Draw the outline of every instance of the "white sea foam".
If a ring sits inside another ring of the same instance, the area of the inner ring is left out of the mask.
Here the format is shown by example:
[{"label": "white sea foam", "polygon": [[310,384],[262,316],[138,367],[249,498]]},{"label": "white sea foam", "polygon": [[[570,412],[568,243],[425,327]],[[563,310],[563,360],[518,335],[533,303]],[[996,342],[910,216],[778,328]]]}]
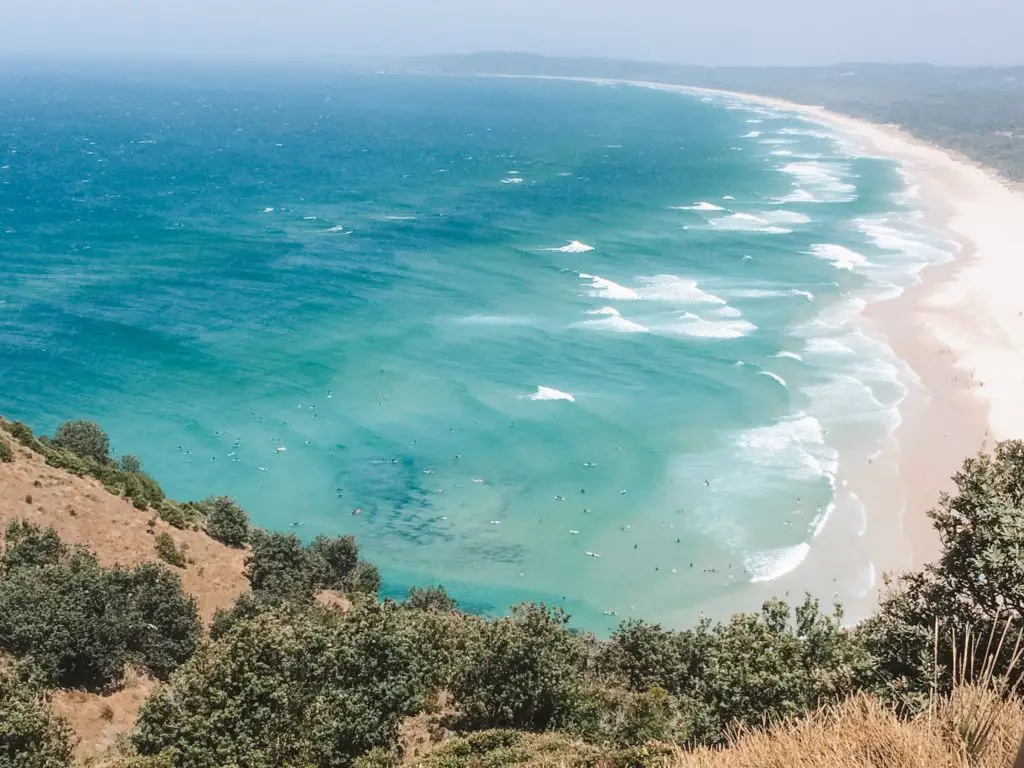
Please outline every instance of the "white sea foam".
[{"label": "white sea foam", "polygon": [[793,177],[795,181],[795,190],[788,195],[778,198],[777,202],[847,202],[856,199],[856,187],[844,180],[851,173],[846,163],[810,161],[794,161],[785,164],[778,170]]},{"label": "white sea foam", "polygon": [[737,289],[729,292],[728,296],[739,298],[770,298],[790,296],[801,296],[809,301],[813,301],[814,297],[813,293],[799,289]]},{"label": "white sea foam", "polygon": [[813,244],[810,249],[810,254],[814,256],[831,262],[836,268],[850,271],[868,264],[867,260],[863,255],[843,246],[832,244]]},{"label": "white sea foam", "polygon": [[352,230],[346,230],[344,225],[335,225],[324,231],[329,232],[339,232],[343,234],[352,234]]},{"label": "white sea foam", "polygon": [[803,362],[801,361],[804,359],[798,354],[793,352],[787,351],[781,351],[772,356],[778,358],[788,358]]},{"label": "white sea foam", "polygon": [[581,279],[590,281],[591,285],[590,296],[599,297],[617,300],[636,300],[640,298],[636,291],[604,278],[597,276],[584,273],[578,273]]},{"label": "white sea foam", "polygon": [[262,210],[262,213],[271,213],[275,211],[275,208],[271,207],[267,207]]},{"label": "white sea foam", "polygon": [[575,402],[574,396],[568,393],[552,388],[542,386],[538,386],[537,391],[529,396],[529,399],[537,401],[546,401],[563,400],[571,402]]},{"label": "white sea foam", "polygon": [[758,118],[753,118],[745,120],[746,123],[751,124],[758,124],[763,123],[763,120]]},{"label": "white sea foam", "polygon": [[638,278],[639,287],[637,291],[638,298],[646,300],[672,302],[684,304],[706,303],[724,305],[724,300],[699,288],[696,281],[672,275],[658,275]]},{"label": "white sea foam", "polygon": [[752,130],[742,136],[741,138],[756,138],[762,135],[760,131]]},{"label": "white sea foam", "polygon": [[744,565],[751,576],[751,582],[765,582],[775,580],[795,570],[803,563],[810,551],[810,546],[807,542],[790,547],[773,549],[750,553],[744,556]]},{"label": "white sea foam", "polygon": [[709,222],[712,227],[724,231],[734,231],[753,232],[769,234],[786,234],[791,232],[792,230],[776,226],[762,217],[744,213],[736,213],[714,219]]},{"label": "white sea foam", "polygon": [[793,156],[793,152],[789,150],[777,149],[779,150],[773,150],[770,154],[774,156]]},{"label": "white sea foam", "polygon": [[805,353],[822,355],[855,355],[854,351],[848,346],[837,339],[825,337],[812,337],[807,339],[805,349]]},{"label": "white sea foam", "polygon": [[707,320],[689,312],[685,312],[681,315],[682,321],[664,329],[666,333],[681,334],[687,336],[701,338],[728,339],[741,338],[756,330],[756,326],[745,320]]},{"label": "white sea foam", "polygon": [[318,218],[315,216],[305,216],[304,215],[303,220],[310,221],[315,220]]},{"label": "white sea foam", "polygon": [[775,224],[805,224],[811,222],[811,217],[806,214],[787,210],[776,210],[772,211],[758,212],[758,217]]},{"label": "white sea foam", "polygon": [[769,425],[747,429],[739,434],[736,441],[743,457],[756,467],[786,476],[804,479],[822,477],[833,478],[838,468],[838,455],[835,449],[825,443],[822,425],[818,419],[805,413],[800,412]]},{"label": "white sea foam", "polygon": [[597,310],[587,312],[587,314],[599,316],[599,319],[583,321],[576,325],[598,330],[610,331],[620,333],[646,333],[650,330],[642,325],[624,318],[618,310],[612,307],[604,307]]},{"label": "white sea foam", "polygon": [[777,382],[783,387],[788,389],[788,386],[785,381],[782,377],[772,372],[768,371],[758,371],[756,375],[762,375],[771,378]]},{"label": "white sea foam", "polygon": [[683,206],[675,206],[674,209],[679,210],[684,210],[703,211],[707,212],[714,211],[724,211],[722,207],[706,201],[701,201],[691,205]]},{"label": "white sea foam", "polygon": [[524,183],[524,178],[517,176],[512,176],[501,179],[501,183],[506,184],[520,184]]},{"label": "white sea foam", "polygon": [[731,306],[725,306],[718,309],[712,310],[711,313],[717,316],[731,318],[737,318],[742,316],[741,311]]},{"label": "white sea foam", "polygon": [[581,253],[593,251],[594,247],[580,241],[574,240],[567,245],[560,247],[543,249],[547,251],[567,253]]}]

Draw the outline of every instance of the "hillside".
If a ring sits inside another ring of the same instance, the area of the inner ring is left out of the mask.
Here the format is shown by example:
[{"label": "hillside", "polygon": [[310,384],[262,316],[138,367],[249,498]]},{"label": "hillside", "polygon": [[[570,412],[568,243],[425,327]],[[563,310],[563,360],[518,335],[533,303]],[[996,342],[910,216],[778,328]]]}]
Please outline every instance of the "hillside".
[{"label": "hillside", "polygon": [[[1009,765],[1024,725],[1024,705],[1015,691],[1022,679],[1024,564],[1019,557],[1024,517],[1024,442],[1009,441],[964,462],[952,493],[931,514],[943,537],[943,556],[920,572],[904,574],[870,619],[852,630],[809,598],[794,607],[774,599],[755,612],[679,630],[628,620],[607,640],[569,630],[565,612],[539,604],[514,605],[507,617],[487,619],[462,612],[442,587],[416,588],[401,602],[377,600],[380,578],[373,566],[359,559],[354,539],[318,537],[311,542],[250,527],[243,511],[223,497],[190,504],[168,501],[134,458],[110,458],[102,429],[88,422],[67,422],[50,438],[36,438],[25,427],[3,421],[0,429],[0,611],[0,768],[70,768],[74,763],[126,768],[219,768],[223,766],[349,768],[547,766],[710,768],[999,768]],[[160,533],[186,546],[184,567],[170,567],[155,552]]]},{"label": "hillside", "polygon": [[[185,591],[195,597],[200,616],[207,624],[217,610],[229,607],[239,595],[249,590],[249,583],[243,573],[245,550],[230,548],[198,530],[177,530],[149,513],[136,509],[129,500],[111,494],[99,481],[47,465],[43,456],[8,437],[15,461],[0,464],[0,531],[17,519],[53,528],[64,542],[93,550],[102,565],[132,567],[144,562],[160,563],[154,547],[155,533],[169,533],[179,547],[185,543],[191,562],[178,571]],[[76,755],[84,760],[100,754],[133,725],[143,703],[156,685],[147,676],[131,675],[122,689],[106,695],[71,689],[55,692],[53,707],[67,719],[72,729]],[[7,434],[0,422],[0,434]]]}]

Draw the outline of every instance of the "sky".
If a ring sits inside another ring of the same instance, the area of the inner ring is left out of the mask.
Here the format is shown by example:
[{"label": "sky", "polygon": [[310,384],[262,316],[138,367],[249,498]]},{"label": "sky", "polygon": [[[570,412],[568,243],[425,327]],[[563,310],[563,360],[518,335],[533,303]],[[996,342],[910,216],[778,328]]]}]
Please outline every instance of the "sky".
[{"label": "sky", "polygon": [[569,56],[595,56],[706,65],[798,65],[872,61],[975,65],[1024,65],[1024,0],[361,0],[0,0],[0,57],[174,59],[194,61],[342,61],[362,58],[503,50]]}]

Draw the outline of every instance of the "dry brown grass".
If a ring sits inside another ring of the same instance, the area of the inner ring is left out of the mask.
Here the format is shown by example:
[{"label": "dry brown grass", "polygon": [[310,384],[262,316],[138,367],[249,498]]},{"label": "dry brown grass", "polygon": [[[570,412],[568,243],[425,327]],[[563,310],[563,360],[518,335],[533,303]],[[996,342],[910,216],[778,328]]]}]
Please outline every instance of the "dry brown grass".
[{"label": "dry brown grass", "polygon": [[[167,532],[178,547],[186,543],[188,556],[193,561],[183,569],[173,568],[181,577],[184,590],[196,598],[200,615],[208,623],[217,609],[230,606],[237,596],[250,588],[243,573],[245,550],[231,549],[199,531],[181,531],[157,519],[151,529],[148,525],[155,513],[135,509],[130,502],[111,494],[94,478],[81,478],[47,465],[42,457],[9,438],[16,460],[12,463],[0,463],[0,533],[10,521],[20,519],[54,529],[65,542],[87,546],[104,566],[121,565],[129,568],[144,562],[160,562],[154,548],[154,533]],[[139,677],[114,694],[104,696],[78,691],[57,691],[54,697],[54,707],[70,721],[76,740],[76,755],[80,760],[101,754],[133,725],[141,705],[154,686],[151,680]]]},{"label": "dry brown grass", "polygon": [[669,764],[673,768],[1011,768],[1024,731],[1024,707],[1018,698],[1004,699],[987,686],[959,686],[951,697],[936,704],[931,710],[908,722],[899,720],[891,709],[870,696],[860,695],[807,719],[767,730],[742,732],[725,749],[700,749],[690,752],[680,751]]},{"label": "dry brown grass", "polygon": [[150,533],[147,529],[147,522],[156,515],[151,511],[139,511],[128,501],[111,494],[95,479],[78,477],[47,465],[41,456],[23,447],[11,438],[16,460],[12,463],[0,463],[0,532],[12,520],[21,519],[46,527],[53,527],[64,542],[83,545],[92,550],[103,565],[135,566],[143,562],[160,562],[154,548],[155,533],[167,532],[179,547],[187,543],[187,556],[194,561],[182,569],[172,569],[181,576],[184,590],[196,598],[201,617],[208,622],[218,608],[230,606],[236,597],[250,587],[243,573],[245,551],[229,548],[200,531],[181,531],[157,519]]},{"label": "dry brown grass", "polygon": [[101,755],[114,745],[119,736],[132,728],[143,703],[155,687],[157,683],[148,677],[129,675],[123,688],[111,694],[101,695],[72,690],[60,690],[54,693],[52,707],[66,719],[76,737],[75,756],[80,760],[87,760]]}]

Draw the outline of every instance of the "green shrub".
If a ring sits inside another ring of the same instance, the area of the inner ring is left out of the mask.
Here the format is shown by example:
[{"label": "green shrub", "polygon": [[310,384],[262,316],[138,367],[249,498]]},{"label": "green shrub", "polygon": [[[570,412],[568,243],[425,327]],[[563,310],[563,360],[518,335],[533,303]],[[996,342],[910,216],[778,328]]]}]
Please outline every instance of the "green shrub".
[{"label": "green shrub", "polygon": [[581,648],[567,628],[568,616],[563,611],[541,605],[523,604],[513,608],[511,617],[481,623],[475,636],[468,640],[457,665],[451,687],[460,708],[460,725],[469,729],[503,728],[540,731],[557,728],[571,722],[583,700],[583,682],[586,660]]},{"label": "green shrub", "polygon": [[205,531],[213,538],[229,546],[239,548],[245,545],[249,536],[249,525],[247,513],[231,498],[220,496],[206,500],[203,505],[206,509]]},{"label": "green shrub", "polygon": [[121,470],[128,473],[142,473],[142,462],[138,457],[132,454],[125,454],[118,459],[117,463]]},{"label": "green shrub", "polygon": [[109,460],[109,439],[105,432],[95,422],[82,420],[73,420],[65,422],[58,426],[52,441],[55,446],[67,449],[83,458],[90,459],[99,464],[106,464]]},{"label": "green shrub", "polygon": [[70,732],[65,722],[51,710],[46,695],[34,685],[20,680],[12,672],[0,669],[0,768],[71,768],[73,761]]},{"label": "green shrub", "polygon": [[[956,664],[967,683],[982,675],[990,665],[995,676],[1009,675],[1014,685],[1024,673],[1019,664],[1012,666],[1013,639],[1021,628],[1020,618],[1024,611],[1024,470],[1024,442],[1015,440],[998,443],[992,452],[965,460],[954,478],[955,492],[941,496],[938,506],[928,513],[939,533],[942,547],[939,559],[918,572],[901,574],[896,588],[885,594],[875,614],[858,627],[858,634],[879,659],[886,690],[903,703],[922,706],[930,700],[933,684],[946,693],[954,682],[954,654],[961,654]],[[1005,643],[995,654],[1007,620],[1012,620]],[[935,646],[936,625],[939,629],[939,645]],[[965,642],[971,646],[965,660]]]},{"label": "green shrub", "polygon": [[254,592],[261,592],[282,599],[309,600],[324,581],[325,565],[323,559],[310,552],[294,534],[259,532],[251,537],[251,550],[245,560],[246,573]]},{"label": "green shrub", "polygon": [[808,598],[791,612],[788,604],[774,599],[766,602],[759,613],[737,614],[724,624],[703,620],[693,629],[675,633],[639,622],[626,622],[598,654],[598,668],[639,694],[657,685],[677,698],[689,737],[702,743],[718,744],[724,737],[726,727],[735,722],[756,728],[767,718],[781,719],[799,716],[862,688],[873,679],[874,660],[852,632],[843,628],[839,609],[832,615],[821,614],[817,601]]},{"label": "green shrub", "polygon": [[24,528],[5,543],[0,574],[0,650],[26,661],[43,683],[65,687],[80,687],[95,691],[111,689],[120,683],[127,663],[137,664],[163,679],[194,652],[201,633],[194,600],[183,594],[179,578],[156,564],[143,564],[132,570],[101,567],[93,556],[82,549],[54,548],[53,533]]},{"label": "green shrub", "polygon": [[365,561],[360,561],[354,569],[345,590],[355,595],[376,597],[380,589],[381,581],[379,569],[374,565]]},{"label": "green shrub", "polygon": [[18,421],[5,423],[5,427],[11,436],[24,446],[43,455],[47,452],[47,447],[36,437],[28,426]]},{"label": "green shrub", "polygon": [[158,689],[143,706],[133,738],[140,755],[152,755],[173,747],[179,751],[174,764],[180,768],[219,768],[225,765],[293,765],[346,768],[358,756],[374,748],[391,749],[396,745],[400,720],[421,710],[428,695],[430,677],[421,657],[422,634],[394,604],[369,607],[351,620],[313,605],[263,612],[249,620],[238,622],[178,670],[168,685]]},{"label": "green shrub", "polygon": [[95,475],[97,470],[96,463],[64,448],[53,447],[45,452],[47,464],[81,477]]},{"label": "green shrub", "polygon": [[454,612],[458,610],[458,603],[447,592],[443,586],[431,586],[422,587],[413,587],[409,589],[405,602],[409,607],[419,610],[443,612]]},{"label": "green shrub", "polygon": [[180,529],[184,529],[188,528],[190,524],[190,520],[182,506],[169,499],[165,499],[155,506],[159,518],[173,527]]},{"label": "green shrub", "polygon": [[14,454],[10,445],[4,437],[0,436],[0,463],[10,463],[14,461]]},{"label": "green shrub", "polygon": [[0,568],[5,571],[21,567],[37,568],[49,565],[55,565],[68,555],[69,551],[52,528],[43,530],[40,526],[22,521],[11,521],[5,530],[3,551],[0,557]]},{"label": "green shrub", "polygon": [[358,548],[354,536],[342,536],[333,538],[321,535],[316,537],[310,546],[310,551],[322,558],[325,564],[325,574],[323,584],[325,588],[337,590],[344,590],[350,586],[352,577],[358,564]]},{"label": "green shrub", "polygon": [[186,560],[184,554],[179,550],[171,536],[167,532],[162,532],[156,535],[154,542],[155,549],[159,558],[170,565],[183,569],[186,565]]}]

